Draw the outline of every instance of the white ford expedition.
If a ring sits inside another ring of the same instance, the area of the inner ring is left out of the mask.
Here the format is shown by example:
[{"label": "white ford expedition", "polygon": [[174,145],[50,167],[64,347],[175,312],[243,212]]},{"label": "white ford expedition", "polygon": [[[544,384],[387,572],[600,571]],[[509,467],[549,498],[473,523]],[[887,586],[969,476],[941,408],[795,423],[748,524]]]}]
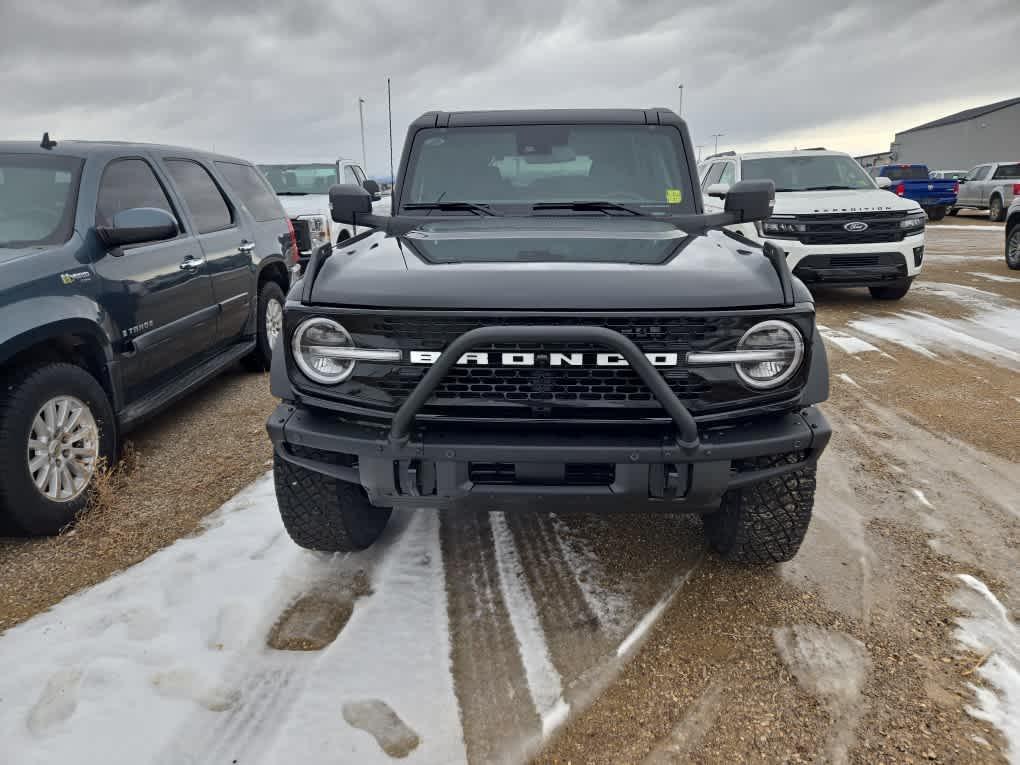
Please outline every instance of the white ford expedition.
[{"label": "white ford expedition", "polygon": [[731,152],[711,156],[698,166],[706,210],[722,211],[730,185],[742,180],[772,179],[776,186],[774,215],[765,221],[731,227],[754,241],[768,240],[785,251],[790,268],[805,284],[869,288],[873,298],[892,300],[904,297],[921,268],[924,252],[926,215],[917,203],[886,191],[888,179],[870,177],[849,154],[821,149],[739,154]]}]

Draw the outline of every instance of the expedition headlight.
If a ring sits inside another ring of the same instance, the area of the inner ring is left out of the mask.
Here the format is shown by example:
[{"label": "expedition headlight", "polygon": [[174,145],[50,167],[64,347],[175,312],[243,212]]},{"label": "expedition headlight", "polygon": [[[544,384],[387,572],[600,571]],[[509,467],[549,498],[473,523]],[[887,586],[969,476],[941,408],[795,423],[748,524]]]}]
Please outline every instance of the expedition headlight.
[{"label": "expedition headlight", "polygon": [[806,224],[797,222],[790,219],[770,218],[763,222],[761,229],[764,235],[790,236],[806,232],[807,228]]},{"label": "expedition headlight", "polygon": [[357,361],[396,362],[401,359],[400,350],[356,348],[350,333],[336,321],[323,317],[317,317],[305,321],[299,325],[291,340],[291,347],[295,362],[303,374],[313,381],[325,385],[334,385],[344,381],[353,374]]},{"label": "expedition headlight", "polygon": [[911,214],[899,221],[899,227],[902,229],[909,229],[922,228],[926,225],[927,216],[923,211],[919,211],[916,213]]},{"label": "expedition headlight", "polygon": [[757,389],[766,389],[780,386],[796,373],[804,357],[804,340],[799,330],[787,321],[769,320],[754,325],[742,337],[734,354],[735,360],[734,366],[738,376],[748,386]]}]

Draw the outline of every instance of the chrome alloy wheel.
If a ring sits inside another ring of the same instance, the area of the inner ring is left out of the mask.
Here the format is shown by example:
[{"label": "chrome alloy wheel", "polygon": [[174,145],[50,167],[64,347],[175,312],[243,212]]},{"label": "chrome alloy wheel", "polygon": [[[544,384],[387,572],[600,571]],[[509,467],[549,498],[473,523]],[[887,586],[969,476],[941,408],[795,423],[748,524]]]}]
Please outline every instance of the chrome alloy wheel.
[{"label": "chrome alloy wheel", "polygon": [[265,316],[265,323],[266,335],[270,349],[274,349],[277,340],[282,331],[283,323],[283,305],[277,300],[271,299],[266,303]]},{"label": "chrome alloy wheel", "polygon": [[77,397],[62,395],[50,399],[38,411],[32,423],[27,443],[27,463],[30,476],[35,486],[47,499],[58,502],[66,502],[77,498],[87,487],[97,468],[100,430],[88,406]]}]

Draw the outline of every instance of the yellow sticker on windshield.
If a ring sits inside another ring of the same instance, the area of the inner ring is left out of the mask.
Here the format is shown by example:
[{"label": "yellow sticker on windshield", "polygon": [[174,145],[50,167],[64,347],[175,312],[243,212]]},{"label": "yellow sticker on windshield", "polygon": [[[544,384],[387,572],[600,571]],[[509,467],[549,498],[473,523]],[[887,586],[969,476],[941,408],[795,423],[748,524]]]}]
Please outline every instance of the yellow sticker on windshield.
[{"label": "yellow sticker on windshield", "polygon": [[680,189],[666,189],[666,199],[667,203],[672,204],[678,204],[682,202],[682,194]]}]

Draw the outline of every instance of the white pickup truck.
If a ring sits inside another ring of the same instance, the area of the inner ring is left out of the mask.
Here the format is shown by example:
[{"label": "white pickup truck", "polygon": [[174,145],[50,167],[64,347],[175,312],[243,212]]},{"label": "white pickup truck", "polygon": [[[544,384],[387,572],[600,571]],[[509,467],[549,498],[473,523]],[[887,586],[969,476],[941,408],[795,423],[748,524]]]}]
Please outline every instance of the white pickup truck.
[{"label": "white pickup truck", "polygon": [[389,198],[382,199],[378,182],[367,178],[361,166],[355,161],[341,158],[332,163],[266,164],[259,166],[278,196],[294,227],[300,253],[301,270],[315,251],[332,246],[349,238],[356,233],[350,225],[332,223],[329,206],[329,190],[331,186],[342,183],[362,186],[372,195],[374,212],[380,214],[388,214]]},{"label": "white pickup truck", "polygon": [[767,221],[731,227],[754,241],[770,241],[785,252],[791,271],[809,286],[868,287],[873,298],[891,300],[902,298],[920,271],[924,253],[926,214],[915,201],[902,198],[885,190],[890,185],[887,178],[871,178],[849,154],[821,149],[774,152],[712,155],[698,166],[706,210],[722,211],[729,188],[739,180],[772,179],[776,186],[774,213]]}]

